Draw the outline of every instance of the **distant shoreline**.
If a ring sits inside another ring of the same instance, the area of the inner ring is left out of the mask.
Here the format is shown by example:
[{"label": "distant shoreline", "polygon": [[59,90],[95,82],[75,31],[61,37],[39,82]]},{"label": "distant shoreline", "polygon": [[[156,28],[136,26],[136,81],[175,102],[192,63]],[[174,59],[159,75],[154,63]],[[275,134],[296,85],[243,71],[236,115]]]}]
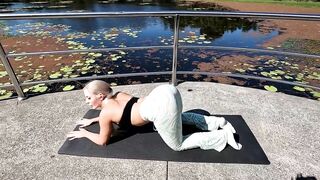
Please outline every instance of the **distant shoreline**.
[{"label": "distant shoreline", "polygon": [[[311,1],[305,2],[289,0],[179,0],[182,1],[197,1],[206,2],[219,3],[217,4],[224,3],[241,3],[249,5],[247,4],[257,4],[264,5],[268,4],[293,7],[297,7],[312,8],[320,8],[320,2],[313,2]],[[318,12],[319,14],[319,11]]]}]

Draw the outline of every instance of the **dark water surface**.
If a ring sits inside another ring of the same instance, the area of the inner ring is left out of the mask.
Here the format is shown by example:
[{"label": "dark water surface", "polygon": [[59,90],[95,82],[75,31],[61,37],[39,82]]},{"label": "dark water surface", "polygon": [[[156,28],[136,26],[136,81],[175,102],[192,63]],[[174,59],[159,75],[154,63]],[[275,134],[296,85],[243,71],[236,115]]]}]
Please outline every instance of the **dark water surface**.
[{"label": "dark water surface", "polygon": [[[173,34],[172,30],[173,24],[172,18],[142,17],[134,17],[132,18],[98,18],[64,19],[59,19],[6,21],[5,24],[10,27],[10,34],[20,34],[16,31],[21,29],[21,25],[29,23],[43,22],[50,25],[60,25],[69,26],[70,30],[66,32],[62,32],[61,35],[65,35],[65,33],[77,32],[90,33],[94,32],[101,33],[110,28],[119,28],[117,29],[129,28],[135,31],[140,31],[139,36],[132,41],[129,39],[120,39],[128,46],[140,44],[141,45],[152,45],[159,44],[158,36],[169,39]],[[179,27],[187,33],[181,33],[182,38],[186,36],[190,31],[197,35],[205,34],[206,39],[211,41],[206,45],[236,46],[237,47],[260,47],[263,42],[277,35],[278,31],[273,31],[269,33],[260,33],[257,29],[256,22],[238,18],[212,18],[182,17]],[[151,3],[143,3],[143,1],[123,2],[117,2],[104,4],[99,1],[88,0],[86,1],[75,1],[70,4],[64,4],[64,8],[54,8],[50,9],[53,5],[58,6],[62,6],[61,4],[40,4],[36,5],[31,3],[12,3],[6,7],[16,11],[13,13],[50,13],[57,12],[61,13],[66,12],[110,12],[133,11],[139,12],[154,11],[181,10],[193,10],[198,8],[188,7],[180,7],[173,1],[147,1]],[[89,46],[95,46],[95,44],[83,38],[83,41]],[[112,43],[107,46],[117,45]],[[219,11],[224,9],[215,9]],[[40,6],[42,8],[36,8]]]},{"label": "dark water surface", "polygon": [[[114,47],[146,46],[153,45],[173,45],[173,19],[169,17],[130,17],[128,18],[107,18],[55,19],[21,20],[0,21],[0,25],[3,29],[6,36],[20,36],[53,37],[69,45],[69,49],[84,49]],[[254,48],[265,48],[261,45],[280,33],[275,29],[267,32],[259,30],[259,23],[262,20],[237,18],[191,17],[181,17],[179,45],[206,45]],[[243,56],[250,60],[240,60],[238,64],[229,63],[233,70],[224,64],[221,68],[215,68],[216,64],[204,71],[238,73],[257,76],[266,76],[296,82],[299,74],[286,69],[296,69],[295,60],[282,56],[272,58],[266,54],[237,52],[233,51],[218,51],[199,49],[184,49],[179,51],[178,58],[178,70],[197,71],[203,71],[200,67],[202,63],[212,63],[217,59],[227,57],[232,60],[232,56]],[[61,62],[60,73],[67,77],[71,75],[82,76],[139,72],[170,71],[172,67],[172,50],[162,50],[152,49],[150,50],[108,52],[100,54],[86,54],[84,58],[92,62],[84,64],[82,68],[75,65],[67,71]],[[88,12],[110,12],[133,11],[141,12],[152,11],[193,10],[206,10],[227,11],[224,7],[211,8],[207,5],[182,5],[172,1],[121,1],[109,3],[91,0],[79,0],[68,3],[56,3],[36,4],[28,2],[12,2],[8,4],[0,4],[1,9],[11,10],[15,13]],[[292,86],[233,78],[233,80],[221,81],[225,83],[261,88],[267,85],[276,85],[280,91],[301,96],[312,97],[310,93],[292,91]],[[146,82],[169,81],[169,76],[121,78],[112,80],[116,84],[126,84],[136,82]],[[16,70],[15,74],[20,75],[23,82],[50,79],[56,79],[49,75],[57,72],[35,72],[30,70],[29,74],[42,74],[34,77],[23,74],[20,70]],[[196,76],[178,76],[183,80],[203,80],[208,77]],[[50,87],[48,91],[62,90],[58,86]],[[268,75],[261,75],[264,71],[270,72],[278,70],[278,74],[274,72]],[[292,79],[284,79],[285,75],[292,77]],[[311,71],[303,76],[312,75]],[[81,69],[86,72],[80,72],[76,68]],[[221,82],[215,78],[210,80]],[[313,76],[318,78],[319,74]],[[76,82],[75,86],[79,87]],[[38,51],[35,47],[34,51]]]}]

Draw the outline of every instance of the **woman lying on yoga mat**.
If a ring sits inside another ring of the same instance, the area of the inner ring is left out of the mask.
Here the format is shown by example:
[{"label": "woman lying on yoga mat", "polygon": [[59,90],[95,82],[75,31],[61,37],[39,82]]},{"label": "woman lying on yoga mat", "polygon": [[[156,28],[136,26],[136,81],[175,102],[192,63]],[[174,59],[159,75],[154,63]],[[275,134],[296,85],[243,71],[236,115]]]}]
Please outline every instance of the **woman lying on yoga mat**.
[{"label": "woman lying on yoga mat", "polygon": [[[139,99],[128,94],[121,92],[113,94],[111,87],[106,82],[99,80],[95,80],[88,83],[83,89],[87,103],[95,109],[102,108],[98,118],[82,120],[76,122],[81,126],[79,130],[71,132],[66,136],[71,139],[86,137],[95,143],[101,145],[107,144],[111,136],[113,128],[112,123],[116,123],[122,128],[130,129],[134,126],[141,126],[149,122],[153,122],[157,131],[166,144],[172,149],[176,151],[180,151],[199,147],[202,149],[214,149],[220,152],[225,148],[226,144],[228,144],[237,150],[241,149],[242,145],[236,142],[233,135],[235,132],[233,126],[222,117],[208,116],[192,113],[182,113],[183,106],[181,96],[178,90],[173,85],[161,85],[157,87],[147,96]],[[199,132],[186,136],[182,136],[182,123],[195,126],[203,130],[208,130],[208,132]],[[99,134],[93,133],[82,128],[96,121],[99,121],[100,129]]]}]

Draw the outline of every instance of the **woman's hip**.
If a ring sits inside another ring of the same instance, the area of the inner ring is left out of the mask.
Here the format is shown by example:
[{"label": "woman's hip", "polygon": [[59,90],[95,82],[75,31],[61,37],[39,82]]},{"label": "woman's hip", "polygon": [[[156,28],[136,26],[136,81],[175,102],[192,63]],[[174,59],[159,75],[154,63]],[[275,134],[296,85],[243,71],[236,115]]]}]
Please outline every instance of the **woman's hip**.
[{"label": "woman's hip", "polygon": [[176,116],[181,114],[182,110],[182,102],[180,93],[177,89],[177,88],[171,85],[161,85],[152,90],[152,91],[144,100],[141,104],[140,109],[140,114],[141,116],[144,120],[153,121],[160,119],[164,120],[165,119],[175,118]]}]

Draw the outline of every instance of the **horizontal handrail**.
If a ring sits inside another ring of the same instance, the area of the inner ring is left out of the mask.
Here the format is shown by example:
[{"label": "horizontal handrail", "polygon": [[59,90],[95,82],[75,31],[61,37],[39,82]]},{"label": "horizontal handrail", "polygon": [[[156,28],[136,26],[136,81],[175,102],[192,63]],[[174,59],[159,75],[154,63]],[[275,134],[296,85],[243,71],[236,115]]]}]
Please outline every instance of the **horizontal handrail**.
[{"label": "horizontal handrail", "polygon": [[90,76],[84,77],[70,78],[66,78],[50,80],[41,81],[31,82],[27,82],[21,83],[21,86],[27,86],[36,84],[49,83],[67,82],[73,81],[88,80],[96,79],[97,77],[102,79],[103,78],[113,78],[130,77],[140,76],[157,75],[169,75],[173,72],[167,71],[163,71],[161,72],[153,72],[135,73],[128,73],[118,74],[108,75]]},{"label": "horizontal handrail", "polygon": [[179,46],[179,48],[184,49],[196,48],[201,49],[210,49],[221,50],[238,51],[255,52],[272,54],[276,54],[292,56],[296,56],[314,58],[320,58],[320,53],[319,55],[300,53],[291,52],[272,50],[261,49],[251,48],[243,48],[235,47],[217,46]]},{"label": "horizontal handrail", "polygon": [[46,55],[61,54],[68,54],[77,53],[81,53],[88,52],[86,53],[95,52],[103,52],[121,50],[136,50],[153,49],[172,49],[172,45],[170,46],[150,46],[132,47],[124,47],[106,48],[87,49],[79,50],[73,50],[55,51],[45,51],[41,52],[41,51],[36,52],[16,53],[11,53],[7,54],[7,57],[11,57],[26,56]]},{"label": "horizontal handrail", "polygon": [[219,73],[209,72],[185,71],[177,71],[177,74],[182,74],[180,75],[189,74],[194,74],[210,76],[219,76],[234,77],[239,78],[250,79],[263,80],[273,82],[285,84],[299,86],[307,87],[308,88],[312,88],[320,90],[320,87],[314,86],[309,85],[297,82],[286,81],[282,80],[273,79],[264,77],[254,76],[250,75],[234,74],[226,72]]},{"label": "horizontal handrail", "polygon": [[56,18],[107,18],[130,17],[142,17],[151,16],[155,17],[172,16],[198,16],[227,17],[234,17],[253,18],[276,19],[301,20],[305,20],[320,21],[320,14],[297,14],[279,13],[275,13],[241,12],[233,12],[211,11],[160,11],[158,12],[95,12],[61,13],[36,13],[14,14],[0,14],[0,20],[8,20],[31,19]]},{"label": "horizontal handrail", "polygon": [[[168,45],[166,46],[152,46],[130,47],[126,47],[104,48],[87,49],[81,50],[75,50],[53,51],[39,51],[35,52],[17,53],[9,53],[8,52],[7,57],[31,56],[44,55],[64,54],[81,53],[100,52],[104,52],[120,50],[124,51],[127,50],[134,50],[155,49],[172,49],[172,45]],[[207,49],[222,50],[237,51],[258,52],[262,53],[277,54],[283,55],[296,56],[314,58],[320,58],[320,55],[309,54],[301,53],[290,52],[271,50],[262,49],[248,48],[231,47],[221,46],[200,46],[198,45],[194,46],[190,46],[178,45],[179,48],[184,49],[190,49],[194,48],[201,49]]]},{"label": "horizontal handrail", "polygon": [[[143,76],[158,75],[170,75],[173,73],[170,71],[161,71],[160,72],[156,72],[134,73],[130,73],[118,74],[108,75],[90,76],[86,77],[70,78],[65,78],[59,79],[49,80],[30,82],[25,82],[20,84],[22,87],[35,85],[36,84],[54,83],[63,82],[77,81],[86,80],[92,80],[98,78],[112,78],[133,77]],[[279,83],[291,85],[307,87],[308,88],[312,88],[320,90],[320,87],[310,85],[301,83],[274,79],[263,77],[248,75],[238,74],[234,74],[227,72],[216,73],[212,72],[190,71],[177,71],[176,74],[183,75],[193,75],[198,74],[196,75],[217,76],[234,77],[238,78],[251,79],[262,80]],[[15,86],[11,84],[9,85],[4,85],[1,87],[13,87]]]}]

